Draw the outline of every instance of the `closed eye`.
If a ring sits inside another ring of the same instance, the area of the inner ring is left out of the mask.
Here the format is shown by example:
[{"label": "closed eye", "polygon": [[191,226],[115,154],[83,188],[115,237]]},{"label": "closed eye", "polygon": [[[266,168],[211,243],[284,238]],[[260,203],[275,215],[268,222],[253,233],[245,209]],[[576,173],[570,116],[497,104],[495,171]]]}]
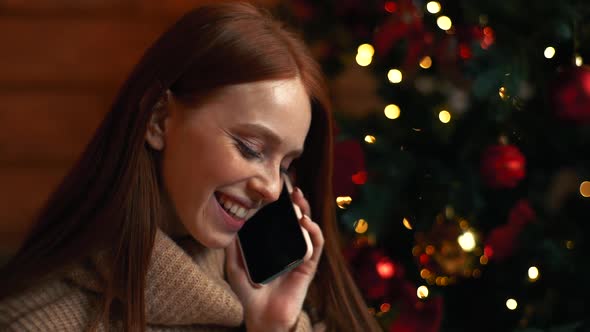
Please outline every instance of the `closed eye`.
[{"label": "closed eye", "polygon": [[243,156],[248,159],[262,159],[263,157],[262,153],[255,150],[248,146],[245,142],[240,139],[234,137],[235,142],[238,149]]}]

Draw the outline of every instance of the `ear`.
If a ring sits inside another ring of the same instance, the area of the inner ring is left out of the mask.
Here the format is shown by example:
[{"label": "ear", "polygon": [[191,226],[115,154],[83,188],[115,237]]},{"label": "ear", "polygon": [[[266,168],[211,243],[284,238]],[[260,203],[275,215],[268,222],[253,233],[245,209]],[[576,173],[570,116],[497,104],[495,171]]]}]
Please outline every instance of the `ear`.
[{"label": "ear", "polygon": [[172,96],[170,90],[167,90],[154,106],[152,110],[145,135],[145,138],[148,144],[154,149],[160,151],[164,149],[165,145],[165,138],[166,128],[165,124],[169,114],[170,100]]}]

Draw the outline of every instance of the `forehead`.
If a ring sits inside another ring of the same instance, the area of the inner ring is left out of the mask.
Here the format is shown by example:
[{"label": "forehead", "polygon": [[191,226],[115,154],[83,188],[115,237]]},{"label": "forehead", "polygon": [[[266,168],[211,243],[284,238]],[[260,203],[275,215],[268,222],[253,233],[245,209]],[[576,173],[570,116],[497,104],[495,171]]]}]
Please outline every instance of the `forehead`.
[{"label": "forehead", "polygon": [[230,128],[254,124],[266,127],[288,143],[302,147],[311,122],[311,108],[310,99],[300,79],[292,78],[293,79],[272,80],[239,84],[223,87],[203,105],[201,110],[197,111],[195,115],[205,121],[212,120],[222,127]]}]

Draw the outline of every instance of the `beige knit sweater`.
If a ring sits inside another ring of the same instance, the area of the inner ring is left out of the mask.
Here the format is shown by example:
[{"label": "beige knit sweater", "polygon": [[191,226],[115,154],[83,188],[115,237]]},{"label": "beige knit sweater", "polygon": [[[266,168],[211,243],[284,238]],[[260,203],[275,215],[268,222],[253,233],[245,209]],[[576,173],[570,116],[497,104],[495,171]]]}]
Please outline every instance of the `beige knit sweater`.
[{"label": "beige knit sweater", "polygon": [[[151,262],[147,275],[145,292],[147,331],[236,331],[243,327],[243,307],[235,294],[224,279],[224,251],[204,248],[193,241],[175,242],[159,230],[156,236]],[[65,277],[34,288],[0,303],[0,331],[85,331],[93,320],[97,309],[101,304],[101,276],[105,272],[101,259],[97,258],[89,261],[68,273]],[[308,316],[302,311],[295,330],[300,332],[313,331]],[[112,331],[121,331],[121,321],[113,321],[110,327]],[[104,330],[104,326],[99,326],[99,330]]]}]

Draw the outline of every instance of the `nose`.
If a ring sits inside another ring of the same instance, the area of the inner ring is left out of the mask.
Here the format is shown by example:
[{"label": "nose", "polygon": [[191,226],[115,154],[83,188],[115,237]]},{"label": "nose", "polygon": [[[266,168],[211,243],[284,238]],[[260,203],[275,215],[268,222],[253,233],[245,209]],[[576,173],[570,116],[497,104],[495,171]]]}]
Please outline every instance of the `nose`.
[{"label": "nose", "polygon": [[273,202],[279,199],[282,188],[282,182],[281,173],[278,167],[261,167],[260,171],[249,181],[249,186],[256,196],[257,199],[261,200],[265,203]]}]

